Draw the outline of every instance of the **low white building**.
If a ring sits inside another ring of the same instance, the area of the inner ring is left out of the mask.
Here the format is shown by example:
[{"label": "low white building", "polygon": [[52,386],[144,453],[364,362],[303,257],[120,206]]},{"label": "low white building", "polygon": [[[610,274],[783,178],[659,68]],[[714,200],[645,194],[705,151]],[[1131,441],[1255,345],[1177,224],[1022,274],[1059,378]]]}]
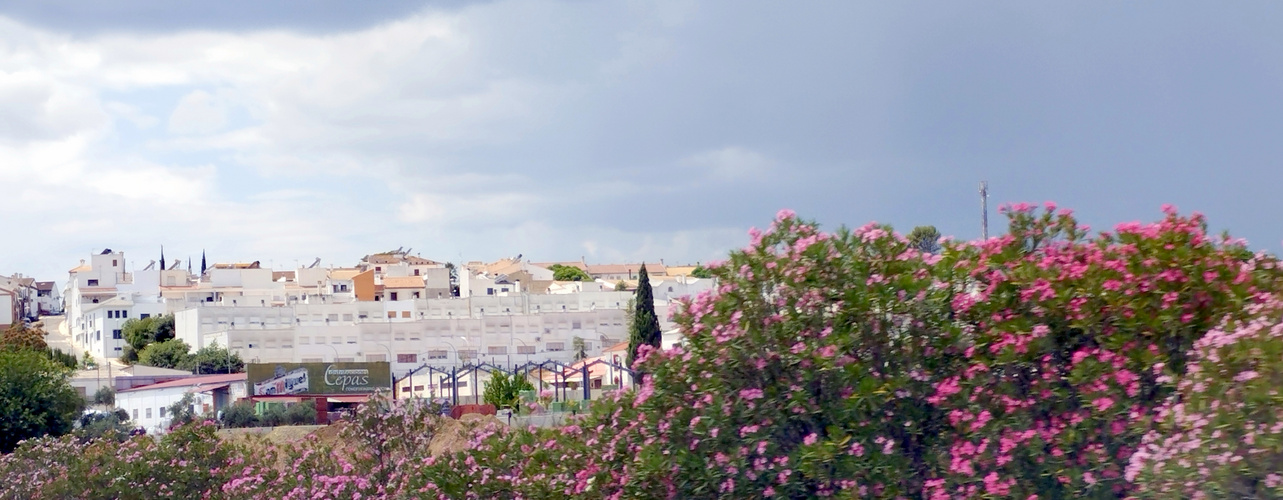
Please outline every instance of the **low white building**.
[{"label": "low white building", "polygon": [[172,419],[169,407],[181,401],[186,394],[192,394],[194,398],[191,409],[195,415],[214,415],[239,399],[247,397],[245,373],[235,373],[192,377],[122,390],[117,393],[116,406],[127,411],[133,423],[152,434],[165,432]]}]

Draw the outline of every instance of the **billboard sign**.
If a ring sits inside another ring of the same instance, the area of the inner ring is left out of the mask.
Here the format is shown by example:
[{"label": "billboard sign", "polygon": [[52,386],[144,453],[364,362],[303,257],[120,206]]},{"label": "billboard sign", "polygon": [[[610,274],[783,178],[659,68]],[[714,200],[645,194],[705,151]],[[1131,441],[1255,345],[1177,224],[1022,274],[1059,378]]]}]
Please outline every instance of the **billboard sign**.
[{"label": "billboard sign", "polygon": [[337,362],[335,363],[275,363],[247,364],[246,369],[249,384],[255,396],[320,394],[367,394],[382,389],[389,389],[391,384],[390,362]]}]

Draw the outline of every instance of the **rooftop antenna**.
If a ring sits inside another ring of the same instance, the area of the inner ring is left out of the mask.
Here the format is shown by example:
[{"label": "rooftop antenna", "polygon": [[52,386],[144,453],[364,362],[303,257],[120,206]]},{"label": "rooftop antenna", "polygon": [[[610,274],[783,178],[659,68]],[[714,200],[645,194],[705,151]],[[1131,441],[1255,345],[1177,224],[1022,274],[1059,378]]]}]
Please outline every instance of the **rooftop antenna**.
[{"label": "rooftop antenna", "polygon": [[981,202],[982,241],[988,239],[987,199],[988,197],[987,186],[987,181],[981,181],[979,185],[979,191]]}]

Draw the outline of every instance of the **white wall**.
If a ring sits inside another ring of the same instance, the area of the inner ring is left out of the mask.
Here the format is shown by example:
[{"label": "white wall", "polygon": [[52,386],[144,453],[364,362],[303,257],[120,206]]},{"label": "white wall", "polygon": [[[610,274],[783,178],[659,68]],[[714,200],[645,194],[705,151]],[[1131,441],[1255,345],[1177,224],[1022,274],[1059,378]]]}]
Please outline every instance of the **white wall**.
[{"label": "white wall", "polygon": [[9,325],[14,323],[15,319],[13,313],[15,297],[6,293],[0,293],[0,325]]},{"label": "white wall", "polygon": [[[134,425],[145,428],[147,432],[153,434],[162,432],[167,427],[171,420],[168,407],[181,400],[190,387],[170,387],[161,389],[144,389],[117,393],[116,402],[117,407],[125,409],[129,414]],[[201,414],[204,404],[213,407],[213,399],[211,394],[194,394],[195,398],[194,404],[197,415]],[[161,416],[162,407],[166,415]]]}]

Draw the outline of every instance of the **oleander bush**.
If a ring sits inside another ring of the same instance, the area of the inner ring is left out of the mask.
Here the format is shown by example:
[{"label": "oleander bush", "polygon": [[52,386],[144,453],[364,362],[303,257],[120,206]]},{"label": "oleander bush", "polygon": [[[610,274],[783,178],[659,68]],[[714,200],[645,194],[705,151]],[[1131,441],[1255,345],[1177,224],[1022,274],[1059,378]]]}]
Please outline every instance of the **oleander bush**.
[{"label": "oleander bush", "polygon": [[1127,479],[1137,483],[1136,497],[1144,498],[1283,498],[1283,398],[1278,391],[1283,385],[1283,303],[1276,300],[1252,309],[1253,315],[1245,320],[1231,320],[1197,341],[1184,378],[1179,382],[1177,391],[1156,411],[1158,426],[1147,434],[1126,471]]},{"label": "oleander bush", "polygon": [[68,440],[29,441],[0,460],[2,498],[98,497],[555,499],[566,498],[968,498],[1277,497],[1283,484],[1278,393],[1283,337],[1278,261],[1227,237],[1209,237],[1202,215],[1182,216],[1169,207],[1155,224],[1127,223],[1093,235],[1066,210],[1019,205],[1007,208],[1009,233],[983,242],[944,242],[931,254],[881,224],[828,233],[786,211],[722,263],[707,266],[719,289],[684,301],[675,315],[687,342],[667,352],[642,348],[636,366],[648,375],[637,390],[610,394],[562,429],[514,429],[492,423],[473,436],[467,451],[432,456],[429,442],[443,425],[436,407],[378,397],[356,413],[339,444],[227,444],[215,439],[208,424],[191,424],[159,439],[136,436],[122,445],[97,440],[84,447]]}]

